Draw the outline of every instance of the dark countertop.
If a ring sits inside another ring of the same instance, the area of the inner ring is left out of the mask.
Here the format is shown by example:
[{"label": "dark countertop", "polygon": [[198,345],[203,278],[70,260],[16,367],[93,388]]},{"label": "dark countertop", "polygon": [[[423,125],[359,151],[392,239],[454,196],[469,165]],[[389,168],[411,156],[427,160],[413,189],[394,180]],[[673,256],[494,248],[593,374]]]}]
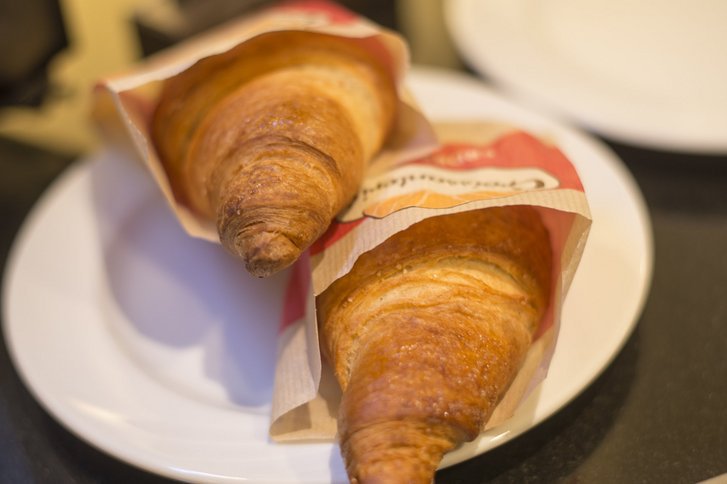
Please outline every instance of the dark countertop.
[{"label": "dark countertop", "polygon": [[[437,483],[526,482],[584,482],[695,483],[727,472],[727,256],[727,156],[705,156],[659,152],[608,142],[633,174],[644,195],[652,219],[655,248],[653,284],[636,329],[608,368],[570,404],[529,432],[481,456],[438,472]],[[171,482],[126,465],[86,444],[51,418],[30,395],[13,368],[4,342],[0,342],[0,483],[56,483]],[[0,270],[4,269],[7,255],[19,227],[42,191],[78,156],[55,153],[7,139],[0,139]]]}]

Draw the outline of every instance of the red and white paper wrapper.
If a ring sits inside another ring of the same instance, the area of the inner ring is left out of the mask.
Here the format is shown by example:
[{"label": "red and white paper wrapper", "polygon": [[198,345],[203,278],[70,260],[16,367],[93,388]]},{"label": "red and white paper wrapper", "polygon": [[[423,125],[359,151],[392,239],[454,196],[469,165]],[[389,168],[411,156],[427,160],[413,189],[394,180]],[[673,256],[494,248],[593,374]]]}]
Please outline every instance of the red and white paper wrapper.
[{"label": "red and white paper wrapper", "polygon": [[336,436],[336,415],[340,391],[329,367],[320,359],[314,298],[351,269],[358,256],[375,247],[394,234],[427,217],[504,205],[529,205],[537,208],[549,232],[553,249],[553,291],[548,311],[543,319],[522,369],[487,424],[487,429],[499,424],[511,416],[525,396],[545,378],[557,337],[561,304],[577,268],[590,228],[590,213],[582,184],[572,164],[557,147],[544,140],[516,128],[498,123],[469,121],[465,123],[449,122],[435,125],[441,144],[427,155],[402,161],[395,152],[384,152],[371,164],[358,196],[347,210],[341,213],[325,235],[314,244],[307,257],[295,266],[287,293],[272,409],[271,437],[279,441],[329,439]]}]

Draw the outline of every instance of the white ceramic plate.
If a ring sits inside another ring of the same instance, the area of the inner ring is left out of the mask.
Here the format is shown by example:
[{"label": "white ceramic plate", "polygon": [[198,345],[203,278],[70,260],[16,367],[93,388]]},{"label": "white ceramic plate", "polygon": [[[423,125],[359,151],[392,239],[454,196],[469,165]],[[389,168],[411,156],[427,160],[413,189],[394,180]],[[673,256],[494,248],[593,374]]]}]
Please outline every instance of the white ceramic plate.
[{"label": "white ceramic plate", "polygon": [[727,22],[727,2],[715,0],[452,0],[446,3],[446,22],[455,44],[471,67],[488,76],[502,88],[550,114],[564,116],[607,137],[646,147],[710,154],[727,153]]},{"label": "white ceramic plate", "polygon": [[[159,474],[188,481],[213,482],[340,482],[346,479],[337,446],[330,444],[279,445],[269,442],[267,429],[278,321],[285,274],[264,281],[248,277],[240,266],[214,245],[185,237],[144,170],[119,154],[103,153],[74,165],[46,193],[27,220],[12,250],[4,285],[5,335],[14,363],[34,395],[51,414],[80,437],[124,461]],[[410,84],[432,118],[499,118],[555,138],[576,164],[588,192],[594,220],[591,236],[564,310],[560,342],[547,379],[509,422],[446,457],[446,466],[494,448],[550,416],[582,391],[611,361],[633,329],[648,290],[652,266],[651,228],[639,191],[619,161],[602,146],[587,137],[511,104],[470,78],[440,71],[414,70]]]}]

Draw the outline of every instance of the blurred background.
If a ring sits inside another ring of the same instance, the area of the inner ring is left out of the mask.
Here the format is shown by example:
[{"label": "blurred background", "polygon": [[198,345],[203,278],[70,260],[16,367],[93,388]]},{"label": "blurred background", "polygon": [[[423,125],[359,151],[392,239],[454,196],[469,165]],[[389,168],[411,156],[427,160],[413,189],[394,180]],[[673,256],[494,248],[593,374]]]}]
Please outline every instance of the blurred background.
[{"label": "blurred background", "polygon": [[[723,155],[727,153],[727,122],[723,113],[727,106],[727,66],[727,2],[720,0],[648,0],[636,3],[626,0],[551,0],[540,2],[532,0],[339,0],[341,5],[401,34],[409,41],[413,63],[464,70],[494,82],[498,88],[553,116],[560,115],[586,129],[614,140],[657,149]],[[10,139],[66,154],[80,154],[93,149],[97,141],[88,124],[90,87],[103,75],[116,73],[144,57],[229,20],[274,3],[270,0],[75,0],[0,0],[0,61],[0,139]]]},{"label": "blurred background", "polygon": [[[116,72],[146,56],[225,21],[272,3],[268,0],[105,0],[101,2],[85,0],[0,0],[0,45],[7,46],[0,51],[0,138],[9,139],[69,155],[87,152],[95,147],[97,140],[88,124],[90,87],[102,76]],[[387,27],[401,31],[412,41],[412,55],[415,62],[451,66],[459,66],[459,61],[445,30],[442,18],[442,0],[344,0],[339,3]]]}]

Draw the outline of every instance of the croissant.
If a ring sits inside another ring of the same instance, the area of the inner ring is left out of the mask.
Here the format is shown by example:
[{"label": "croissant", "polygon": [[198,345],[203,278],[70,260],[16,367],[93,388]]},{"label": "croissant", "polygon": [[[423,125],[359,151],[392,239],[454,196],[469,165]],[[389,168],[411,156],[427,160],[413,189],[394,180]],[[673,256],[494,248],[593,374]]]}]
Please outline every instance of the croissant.
[{"label": "croissant", "polygon": [[241,45],[226,55],[206,58],[165,82],[151,122],[151,138],[171,184],[175,198],[204,220],[215,222],[222,245],[245,262],[248,271],[257,276],[267,276],[288,266],[328,227],[332,218],[351,201],[359,187],[367,161],[380,149],[393,125],[397,103],[396,87],[383,61],[355,41],[311,32],[288,31],[260,35]]},{"label": "croissant", "polygon": [[395,235],[360,257],[347,275],[331,284],[316,300],[323,356],[328,360],[343,391],[337,420],[340,444],[350,481],[356,483],[431,483],[444,454],[464,442],[476,438],[520,368],[549,301],[551,269],[551,250],[549,236],[536,210],[526,205],[485,209],[428,218]]}]

